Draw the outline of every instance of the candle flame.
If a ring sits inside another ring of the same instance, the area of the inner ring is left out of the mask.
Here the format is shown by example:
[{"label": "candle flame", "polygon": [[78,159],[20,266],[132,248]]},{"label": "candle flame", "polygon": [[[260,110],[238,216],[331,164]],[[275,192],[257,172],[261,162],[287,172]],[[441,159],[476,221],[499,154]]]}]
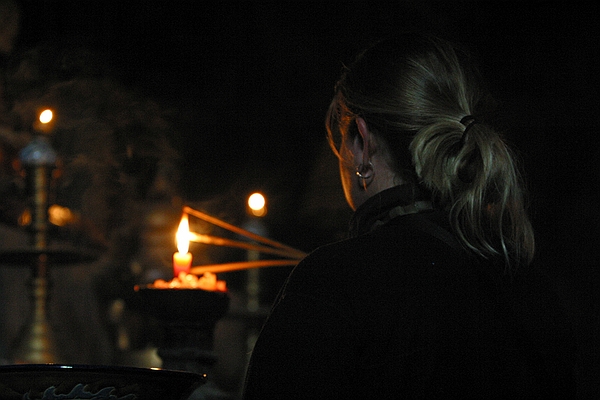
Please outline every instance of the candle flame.
[{"label": "candle flame", "polygon": [[176,240],[178,252],[183,254],[187,254],[189,249],[190,234],[189,227],[189,220],[187,214],[183,214],[178,230],[176,234]]}]

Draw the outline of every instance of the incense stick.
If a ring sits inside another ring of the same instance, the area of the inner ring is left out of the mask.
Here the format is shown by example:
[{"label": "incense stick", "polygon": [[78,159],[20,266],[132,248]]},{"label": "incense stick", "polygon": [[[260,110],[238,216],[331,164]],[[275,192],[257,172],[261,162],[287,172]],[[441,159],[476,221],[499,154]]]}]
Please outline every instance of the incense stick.
[{"label": "incense stick", "polygon": [[291,254],[286,250],[263,246],[247,242],[237,241],[209,235],[190,232],[190,241],[199,243],[241,248],[248,250],[253,250],[269,254],[277,255],[289,258],[298,258],[298,254]]},{"label": "incense stick", "polygon": [[276,241],[269,239],[233,225],[212,216],[194,209],[188,206],[184,206],[182,211],[213,224],[256,241],[278,248],[285,250],[291,254],[294,258],[303,258],[306,254],[306,253]]},{"label": "incense stick", "polygon": [[259,260],[257,261],[238,262],[196,266],[195,266],[190,269],[190,273],[198,275],[208,272],[215,273],[219,273],[235,271],[258,268],[273,267],[295,266],[300,260]]}]

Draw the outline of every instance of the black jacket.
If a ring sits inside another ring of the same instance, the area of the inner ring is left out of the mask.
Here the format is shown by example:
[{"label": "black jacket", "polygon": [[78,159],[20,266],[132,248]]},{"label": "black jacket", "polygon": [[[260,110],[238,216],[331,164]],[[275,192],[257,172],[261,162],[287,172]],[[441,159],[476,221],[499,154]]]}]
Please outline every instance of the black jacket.
[{"label": "black jacket", "polygon": [[573,351],[569,327],[560,313],[557,301],[534,274],[526,273],[510,278],[495,264],[470,257],[444,228],[445,216],[434,211],[400,216],[389,220],[383,217],[393,204],[379,198],[368,202],[354,215],[353,238],[317,249],[307,257],[294,269],[278,298],[254,348],[247,374],[244,399],[346,399],[351,398],[384,399],[566,399],[575,397],[570,357]]}]

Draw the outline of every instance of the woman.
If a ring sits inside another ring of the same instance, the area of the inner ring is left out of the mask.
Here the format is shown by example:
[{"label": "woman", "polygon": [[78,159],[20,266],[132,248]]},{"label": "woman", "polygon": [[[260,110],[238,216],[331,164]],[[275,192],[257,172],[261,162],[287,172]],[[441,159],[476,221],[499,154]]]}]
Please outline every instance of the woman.
[{"label": "woman", "polygon": [[331,146],[339,159],[340,174],[347,201],[354,211],[349,239],[317,249],[295,268],[275,303],[253,351],[246,378],[245,399],[375,398],[379,399],[568,398],[574,395],[571,359],[572,347],[568,325],[563,321],[556,304],[530,266],[534,251],[533,231],[526,214],[521,185],[513,155],[498,133],[484,121],[482,113],[486,98],[466,53],[439,38],[409,34],[380,42],[364,51],[340,78],[326,119]]}]

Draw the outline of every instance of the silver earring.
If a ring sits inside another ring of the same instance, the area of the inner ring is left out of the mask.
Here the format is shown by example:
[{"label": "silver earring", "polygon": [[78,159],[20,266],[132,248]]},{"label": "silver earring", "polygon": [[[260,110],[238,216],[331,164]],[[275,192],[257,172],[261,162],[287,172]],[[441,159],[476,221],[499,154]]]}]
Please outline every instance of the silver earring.
[{"label": "silver earring", "polygon": [[356,174],[358,178],[364,181],[365,180],[370,179],[373,177],[374,167],[371,161],[369,161],[366,165],[361,163],[361,164],[356,167]]}]

